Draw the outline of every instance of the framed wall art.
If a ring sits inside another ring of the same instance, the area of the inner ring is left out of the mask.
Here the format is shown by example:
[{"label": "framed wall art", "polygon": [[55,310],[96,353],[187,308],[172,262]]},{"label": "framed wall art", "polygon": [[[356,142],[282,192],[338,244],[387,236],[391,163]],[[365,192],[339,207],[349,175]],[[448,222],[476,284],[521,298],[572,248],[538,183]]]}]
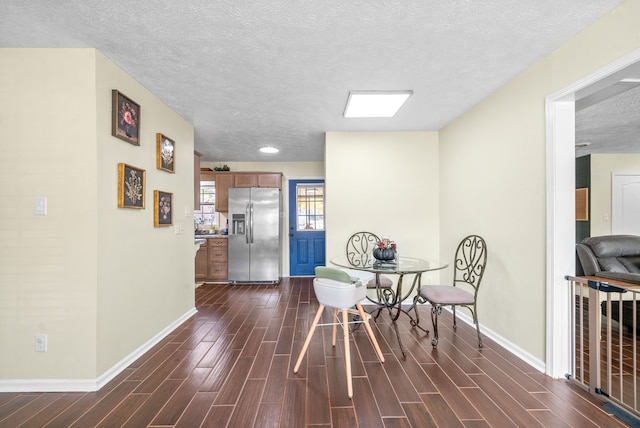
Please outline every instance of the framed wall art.
[{"label": "framed wall art", "polygon": [[172,193],[154,190],[154,227],[171,226],[172,224]]},{"label": "framed wall art", "polygon": [[157,153],[156,157],[157,161],[157,168],[171,173],[175,173],[175,142],[171,139],[167,137],[160,133],[156,133],[157,147]]},{"label": "framed wall art", "polygon": [[575,213],[576,221],[589,221],[589,197],[588,199],[589,192],[589,188],[580,188],[575,190]]},{"label": "framed wall art", "polygon": [[118,208],[124,208],[145,209],[145,170],[123,163],[118,163]]},{"label": "framed wall art", "polygon": [[135,102],[117,90],[112,90],[112,135],[134,145],[140,145],[139,137],[140,115],[140,105]]}]

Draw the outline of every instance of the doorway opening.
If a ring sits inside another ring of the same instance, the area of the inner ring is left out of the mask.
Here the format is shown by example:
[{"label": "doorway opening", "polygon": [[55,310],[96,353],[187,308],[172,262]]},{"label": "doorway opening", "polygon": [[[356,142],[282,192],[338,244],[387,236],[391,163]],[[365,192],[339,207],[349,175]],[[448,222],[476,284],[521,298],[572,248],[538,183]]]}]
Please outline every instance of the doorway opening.
[{"label": "doorway opening", "polygon": [[575,271],[575,103],[590,96],[617,81],[631,68],[640,65],[640,50],[636,50],[564,89],[546,98],[546,144],[547,148],[546,171],[547,183],[546,194],[547,212],[546,253],[546,294],[547,298],[546,325],[546,373],[556,379],[570,372],[571,357],[570,340],[570,312],[571,304],[565,277]]}]

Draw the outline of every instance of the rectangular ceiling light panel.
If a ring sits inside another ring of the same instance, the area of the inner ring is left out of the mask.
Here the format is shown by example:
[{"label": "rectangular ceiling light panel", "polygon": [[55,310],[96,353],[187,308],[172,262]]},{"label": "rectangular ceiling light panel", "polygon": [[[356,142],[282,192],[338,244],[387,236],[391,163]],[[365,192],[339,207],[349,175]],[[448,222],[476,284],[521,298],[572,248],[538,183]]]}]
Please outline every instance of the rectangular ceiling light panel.
[{"label": "rectangular ceiling light panel", "polygon": [[344,113],[344,118],[373,118],[394,117],[406,101],[414,92],[406,89],[406,91],[350,91],[346,107]]}]

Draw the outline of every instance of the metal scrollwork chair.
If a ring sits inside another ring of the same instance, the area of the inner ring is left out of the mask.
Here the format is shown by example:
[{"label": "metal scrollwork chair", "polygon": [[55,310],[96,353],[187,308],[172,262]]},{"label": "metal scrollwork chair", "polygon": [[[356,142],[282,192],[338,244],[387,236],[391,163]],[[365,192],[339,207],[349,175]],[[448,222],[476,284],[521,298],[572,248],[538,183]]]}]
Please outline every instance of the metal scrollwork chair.
[{"label": "metal scrollwork chair", "polygon": [[[318,309],[300,353],[293,372],[297,373],[304,356],[317,326],[328,325],[333,325],[333,347],[336,343],[337,324],[341,324],[343,329],[345,352],[345,363],[349,398],[353,396],[349,334],[349,324],[364,324],[370,340],[381,362],[385,360],[380,348],[369,323],[370,315],[366,313],[359,302],[364,299],[367,290],[360,281],[352,282],[350,276],[344,271],[332,268],[317,266],[315,270],[316,277],[313,282],[315,294],[319,304]],[[333,323],[318,324],[325,307],[333,308]],[[349,313],[358,315],[358,321],[348,321]],[[337,315],[342,311],[342,319]]]},{"label": "metal scrollwork chair", "polygon": [[433,329],[432,346],[436,347],[438,343],[438,329],[437,320],[444,306],[451,306],[453,313],[453,326],[456,330],[456,306],[465,307],[470,310],[477,332],[479,348],[483,346],[480,334],[477,312],[477,298],[480,285],[485,270],[487,257],[487,248],[484,239],[476,235],[470,235],[463,239],[458,246],[455,257],[453,285],[429,285],[420,287],[417,295],[414,299],[414,307],[416,315],[416,320],[413,324],[428,333],[425,329],[419,326],[417,302],[423,303],[428,302],[432,305],[431,314]]},{"label": "metal scrollwork chair", "polygon": [[[357,267],[363,266],[370,262],[373,250],[381,239],[372,232],[361,231],[352,235],[347,242],[346,249],[346,253],[347,259],[352,266]],[[395,297],[393,289],[393,281],[389,278],[383,275],[375,274],[373,278],[367,280],[365,283],[368,289],[376,289],[377,293],[377,300],[374,300],[367,296],[368,300],[376,304],[381,305],[394,301]]]}]

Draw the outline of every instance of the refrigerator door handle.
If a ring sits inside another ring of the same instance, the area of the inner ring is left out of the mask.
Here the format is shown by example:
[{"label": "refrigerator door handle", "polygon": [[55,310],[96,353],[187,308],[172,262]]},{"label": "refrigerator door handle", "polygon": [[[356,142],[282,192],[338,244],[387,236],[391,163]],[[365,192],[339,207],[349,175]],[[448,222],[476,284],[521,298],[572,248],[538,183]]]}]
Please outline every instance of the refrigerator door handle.
[{"label": "refrigerator door handle", "polygon": [[249,234],[252,229],[252,226],[250,214],[250,209],[249,211],[250,204],[247,204],[245,208],[245,217],[247,221],[249,227],[245,229],[245,240],[248,245],[250,241]]},{"label": "refrigerator door handle", "polygon": [[254,223],[253,218],[254,210],[254,206],[253,202],[251,203],[250,204],[250,243],[253,244],[254,242],[254,236],[253,231],[254,233]]}]

